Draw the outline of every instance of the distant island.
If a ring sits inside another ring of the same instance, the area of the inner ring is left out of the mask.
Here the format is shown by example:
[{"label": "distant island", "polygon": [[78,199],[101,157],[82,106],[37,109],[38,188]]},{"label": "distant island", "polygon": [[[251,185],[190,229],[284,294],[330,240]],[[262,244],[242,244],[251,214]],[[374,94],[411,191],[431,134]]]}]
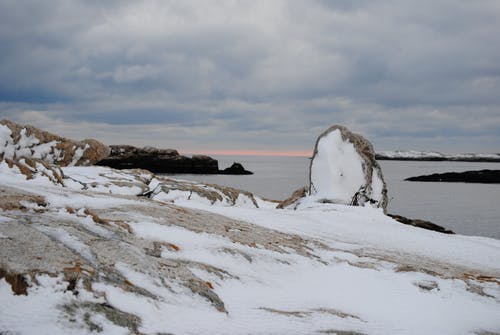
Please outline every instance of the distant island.
[{"label": "distant island", "polygon": [[382,151],[376,153],[376,160],[388,160],[411,161],[451,161],[474,162],[500,162],[500,153],[492,153],[488,154],[482,153],[470,153],[450,155],[437,152],[413,151],[415,150],[405,151],[398,150],[396,151]]},{"label": "distant island", "polygon": [[500,184],[500,170],[485,170],[473,171],[457,172],[435,173],[436,174],[418,176],[405,179],[407,181],[434,182],[454,182],[475,183],[496,184]]}]

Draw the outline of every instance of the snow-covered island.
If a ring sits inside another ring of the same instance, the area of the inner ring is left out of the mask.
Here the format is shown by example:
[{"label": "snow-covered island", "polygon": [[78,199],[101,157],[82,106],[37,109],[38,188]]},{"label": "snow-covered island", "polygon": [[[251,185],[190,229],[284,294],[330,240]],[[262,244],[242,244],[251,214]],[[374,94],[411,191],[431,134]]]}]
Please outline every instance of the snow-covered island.
[{"label": "snow-covered island", "polygon": [[72,142],[63,148],[57,140],[41,138],[21,128],[16,132],[4,125],[0,125],[0,334],[413,334],[500,334],[500,241],[489,238],[442,234],[401,224],[385,214],[387,192],[382,172],[368,141],[342,127],[332,127],[318,138],[311,165],[309,186],[281,203],[264,199],[250,193],[226,187],[160,177],[145,170],[116,170],[106,167],[86,166],[95,156],[94,146]]},{"label": "snow-covered island", "polygon": [[500,153],[484,153],[446,154],[430,151],[420,151],[410,150],[408,151],[399,150],[395,151],[381,151],[376,153],[377,160],[398,160],[421,161],[452,161],[475,162],[500,162]]}]

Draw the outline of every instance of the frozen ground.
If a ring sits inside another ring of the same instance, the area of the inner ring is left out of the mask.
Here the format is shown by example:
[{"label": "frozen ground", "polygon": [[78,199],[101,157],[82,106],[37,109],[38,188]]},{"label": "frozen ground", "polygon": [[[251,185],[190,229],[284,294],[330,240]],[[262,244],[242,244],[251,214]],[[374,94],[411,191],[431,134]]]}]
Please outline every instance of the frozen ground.
[{"label": "frozen ground", "polygon": [[384,215],[382,209],[316,203],[313,198],[305,199],[296,210],[278,210],[273,203],[244,192],[197,183],[162,179],[144,171],[116,171],[108,168],[78,167],[62,168],[64,176],[59,183],[51,170],[24,175],[19,167],[0,162],[0,272],[0,334],[161,334],[348,334],[440,334],[500,334],[500,240],[442,234],[402,225]]}]

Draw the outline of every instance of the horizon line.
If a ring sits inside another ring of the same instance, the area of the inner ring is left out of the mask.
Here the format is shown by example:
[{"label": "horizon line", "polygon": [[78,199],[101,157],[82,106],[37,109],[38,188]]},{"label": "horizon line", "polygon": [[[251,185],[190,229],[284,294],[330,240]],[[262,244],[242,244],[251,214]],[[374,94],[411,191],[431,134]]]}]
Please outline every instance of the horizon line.
[{"label": "horizon line", "polygon": [[181,153],[190,155],[197,154],[210,155],[233,156],[275,156],[298,157],[311,157],[313,151],[287,151],[265,150],[198,150],[192,151],[188,150]]}]

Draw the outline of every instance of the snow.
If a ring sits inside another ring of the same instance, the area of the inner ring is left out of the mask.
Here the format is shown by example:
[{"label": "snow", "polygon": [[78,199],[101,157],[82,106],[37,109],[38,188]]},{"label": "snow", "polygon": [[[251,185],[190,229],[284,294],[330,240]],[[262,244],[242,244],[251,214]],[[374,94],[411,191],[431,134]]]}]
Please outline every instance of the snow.
[{"label": "snow", "polygon": [[212,204],[210,200],[190,191],[175,190],[171,190],[167,192],[162,191],[155,194],[153,193],[152,199],[159,201],[166,202],[177,203],[181,201],[192,201],[200,203],[204,203],[209,205]]},{"label": "snow", "polygon": [[372,190],[372,196],[373,200],[375,200],[379,202],[383,200],[383,190],[384,186],[382,180],[377,172],[377,170],[373,169],[372,174],[372,182],[371,186]]},{"label": "snow", "polygon": [[[82,311],[71,317],[64,313],[64,306],[87,302],[104,303],[141,318],[140,332],[146,334],[164,333],[185,334],[306,334],[341,330],[372,334],[471,334],[483,331],[500,332],[500,285],[496,282],[470,281],[482,289],[483,295],[472,292],[462,274],[486,272],[499,275],[500,241],[488,238],[441,234],[400,224],[385,215],[382,209],[317,202],[321,196],[345,200],[351,184],[359,181],[358,159],[349,145],[339,140],[339,134],[333,132],[320,144],[347,157],[342,163],[333,163],[324,155],[315,164],[315,176],[333,179],[329,174],[350,172],[334,182],[342,186],[338,191],[317,179],[318,193],[304,199],[295,210],[275,209],[272,203],[256,198],[258,209],[247,195],[240,194],[232,206],[227,200],[212,202],[197,194],[179,190],[157,193],[152,201],[133,197],[141,187],[151,190],[161,186],[161,180],[150,175],[98,167],[64,167],[65,187],[55,185],[46,178],[29,180],[0,161],[0,185],[44,196],[51,220],[64,219],[67,225],[47,226],[38,220],[31,226],[96,264],[99,260],[87,244],[67,227],[71,221],[95,233],[95,240],[120,239],[124,246],[139,238],[143,246],[162,241],[160,260],[172,271],[185,262],[191,274],[211,286],[211,291],[222,300],[228,313],[218,312],[207,299],[193,292],[173,277],[163,277],[149,269],[146,257],[141,271],[117,257],[110,265],[133,286],[149,292],[151,296],[129,291],[96,275],[92,284],[93,292],[86,291],[79,282],[79,295],[66,290],[67,284],[62,277],[39,275],[28,289],[28,296],[14,296],[6,279],[0,279],[0,329],[21,334],[89,334]],[[267,245],[236,242],[230,236],[239,234],[241,220],[253,233],[264,227],[268,233],[306,240],[309,255],[301,254],[291,248],[274,249]],[[126,212],[133,234],[116,235],[104,225],[96,225],[84,208],[114,211],[118,208]],[[197,231],[174,216],[172,206],[159,203],[167,201],[187,208],[208,227],[218,221],[228,219],[227,231],[219,234]],[[101,314],[92,313],[89,320],[102,328],[104,334],[127,334],[131,331],[114,324]],[[382,188],[382,180],[374,172],[371,185],[375,194]],[[148,203],[164,209],[166,214],[156,217],[147,210]],[[0,222],[17,222],[6,217],[13,213],[0,212]],[[396,270],[401,265],[412,265],[414,270],[402,272]],[[8,239],[2,223],[0,241]],[[222,214],[225,218],[210,218],[207,213]],[[77,212],[70,214],[65,206],[73,207]],[[216,188],[204,185],[208,191],[219,192]],[[420,267],[433,270],[437,273],[419,271]],[[134,249],[137,253],[143,252],[142,247]],[[28,211],[21,215],[38,215]]]},{"label": "snow", "polygon": [[498,260],[500,256],[500,241],[491,238],[456,235],[448,235],[400,224],[391,218],[384,215],[382,210],[369,207],[355,207],[331,204],[322,204],[312,199],[305,198],[310,202],[305,201],[295,210],[256,209],[208,206],[190,202],[182,203],[186,207],[200,209],[257,225],[287,233],[311,237],[328,244],[334,248],[341,248],[337,242],[347,243],[367,252],[372,250],[381,255],[398,255],[402,257],[417,257],[434,260],[438,262],[446,262],[460,266],[470,266],[487,268],[498,271]]},{"label": "snow", "polygon": [[125,171],[116,170],[106,167],[78,166],[72,166],[68,167],[63,167],[62,170],[66,177],[65,186],[74,189],[87,189],[94,192],[122,195],[139,195],[143,193],[149,181],[147,177],[151,178],[151,176],[145,175],[140,176],[145,180],[141,180],[132,173]]},{"label": "snow", "polygon": [[[346,329],[375,334],[427,334],[431,333],[456,334],[480,325],[486,329],[497,329],[500,325],[497,318],[500,306],[494,299],[476,296],[468,291],[462,280],[436,278],[422,273],[396,273],[389,267],[370,269],[351,266],[346,261],[334,261],[342,256],[334,252],[325,251],[321,258],[332,262],[328,265],[293,254],[285,254],[242,246],[235,247],[253,257],[251,263],[237,256],[217,251],[233,243],[219,237],[196,233],[174,227],[169,227],[143,222],[134,225],[134,231],[143,238],[173,242],[179,246],[179,251],[165,251],[162,256],[168,259],[193,260],[221,268],[235,277],[223,279],[198,269],[193,270],[198,276],[214,285],[214,289],[224,302],[229,315],[222,315],[210,309],[206,302],[197,302],[196,298],[186,293],[182,299],[176,299],[171,290],[166,290],[143,274],[135,273],[120,264],[116,266],[124,276],[145,289],[163,297],[160,303],[152,303],[145,299],[139,299],[115,287],[101,285],[98,289],[104,292],[113,306],[141,316],[143,323],[140,330],[146,333],[165,331],[175,333],[198,334],[278,333],[297,334],[310,333],[311,329]],[[427,281],[437,284],[437,288],[430,291],[422,291],[416,284]],[[157,316],[176,314],[172,319]],[[242,209],[226,208],[237,212]],[[194,314],[198,322],[192,322]],[[302,317],[293,317],[294,312]],[[286,314],[282,315],[274,311],[280,311]],[[495,294],[499,297],[498,288]]]},{"label": "snow", "polygon": [[57,141],[53,141],[40,144],[40,141],[34,134],[28,135],[26,128],[21,129],[17,143],[14,143],[14,139],[12,137],[12,132],[9,127],[0,124],[0,154],[4,153],[4,157],[9,159],[26,157],[39,158],[51,163],[55,162],[56,160],[51,153],[57,144]]},{"label": "snow", "polygon": [[4,158],[11,159],[13,158],[15,151],[14,144],[13,146],[12,132],[9,127],[8,127],[4,125],[0,124],[0,154],[4,154]]},{"label": "snow", "polygon": [[362,166],[362,160],[351,142],[342,140],[341,132],[338,129],[331,132],[319,140],[316,155],[313,160],[311,166],[311,194],[315,195],[319,198],[327,199],[337,203],[346,204],[350,204],[354,195],[365,182],[364,172]]},{"label": "snow", "polygon": [[381,171],[376,162],[372,162],[370,158],[362,156],[351,140],[343,138],[341,129],[333,129],[319,137],[311,163],[310,170],[310,190],[309,195],[317,201],[348,205],[352,204],[364,206],[369,205],[376,207],[385,207],[386,201],[385,197],[386,192]]},{"label": "snow", "polygon": [[[40,139],[34,134],[28,135],[27,128],[22,128],[19,134],[19,138],[15,143],[11,129],[7,125],[0,124],[0,155],[3,154],[4,158],[10,159],[31,158],[35,158],[40,159],[48,163],[56,163],[64,159],[64,153],[56,147],[61,143],[55,140],[44,143],[40,143]],[[86,150],[91,147],[87,144],[82,148],[77,148],[74,153],[70,165],[76,165]]]},{"label": "snow", "polygon": [[405,158],[419,158],[426,157],[437,158],[441,158],[445,156],[441,153],[437,152],[432,152],[418,151],[414,150],[404,151],[397,150],[395,151],[384,151],[378,152],[378,154],[389,157],[394,158],[398,157]]},{"label": "snow", "polygon": [[83,148],[78,147],[74,152],[73,158],[71,163],[68,165],[72,166],[76,165],[76,164],[80,159],[83,155],[85,151],[86,150],[90,147],[87,143]]},{"label": "snow", "polygon": [[[262,206],[265,207],[276,207],[276,203],[271,202],[236,189],[228,189],[223,187],[207,185],[200,183],[191,181],[169,178],[162,180],[153,178],[149,185],[149,189],[152,190],[150,198],[157,201],[166,202],[175,204],[190,201],[211,205],[220,206],[230,206],[254,208]],[[236,193],[237,197],[231,197]]]},{"label": "snow", "polygon": [[[3,159],[0,163],[0,183],[17,185],[27,180],[27,176],[21,173],[18,167],[14,165],[11,169]],[[35,170],[27,166],[27,168],[35,172],[32,179],[29,182],[30,185],[48,186],[52,184],[53,186],[53,182],[49,178],[49,177],[39,172],[44,171],[50,175],[53,175],[51,171],[45,170],[41,164],[37,163],[36,165],[39,170]],[[23,164],[23,159],[19,161]]]},{"label": "snow", "polygon": [[[61,277],[51,277],[47,275],[41,275],[36,278],[38,285],[34,285],[29,288],[27,296],[12,296],[10,285],[4,279],[0,279],[0,294],[2,298],[0,306],[0,331],[7,330],[6,334],[35,334],[44,335],[89,334],[83,326],[83,315],[75,315],[72,319],[66,315],[62,307],[77,302],[86,302],[103,303],[105,299],[92,297],[82,289],[80,294],[76,296],[70,291],[66,290],[68,283]],[[105,334],[117,335],[128,334],[128,329],[115,325],[101,315],[92,315],[92,321],[103,328]],[[82,283],[78,283],[79,289]]]},{"label": "snow", "polygon": [[95,259],[92,253],[87,245],[74,236],[73,236],[63,229],[61,228],[53,228],[45,226],[37,225],[35,228],[46,235],[60,242],[68,248],[74,251],[79,254],[85,259],[91,263],[95,263]]}]

